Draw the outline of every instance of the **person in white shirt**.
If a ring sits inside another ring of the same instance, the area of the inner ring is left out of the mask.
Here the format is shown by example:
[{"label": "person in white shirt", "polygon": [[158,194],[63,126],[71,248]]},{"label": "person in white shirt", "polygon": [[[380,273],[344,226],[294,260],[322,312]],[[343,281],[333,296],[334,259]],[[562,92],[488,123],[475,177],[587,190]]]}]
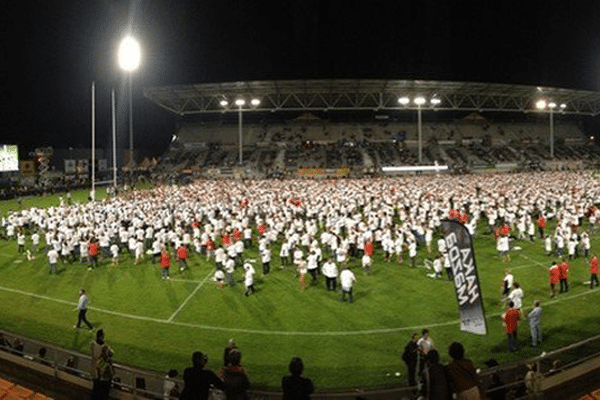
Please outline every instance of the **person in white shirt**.
[{"label": "person in white shirt", "polygon": [[47,255],[49,262],[50,267],[49,271],[50,275],[53,271],[56,274],[58,274],[57,265],[57,261],[58,263],[59,256],[58,252],[54,249],[51,249],[47,254]]},{"label": "person in white shirt", "polygon": [[520,287],[520,285],[518,282],[514,282],[513,285],[513,289],[509,295],[508,300],[513,302],[514,304],[514,308],[520,310],[522,306],[522,299],[524,295],[523,291]]},{"label": "person in white shirt", "polygon": [[244,294],[247,298],[249,296],[250,292],[255,293],[254,280],[254,274],[255,272],[253,267],[249,262],[244,264],[245,274],[244,278],[244,282],[246,289],[246,290]]},{"label": "person in white shirt", "polygon": [[118,261],[119,249],[118,245],[115,243],[116,244],[112,244],[110,248],[110,251],[112,255],[112,262],[113,266],[117,266],[118,265]]},{"label": "person in white shirt", "polygon": [[371,258],[369,255],[365,253],[362,257],[362,266],[367,274],[370,274],[371,270]]},{"label": "person in white shirt", "polygon": [[353,301],[353,292],[352,288],[353,284],[356,280],[355,275],[347,268],[349,267],[344,267],[340,275],[341,287],[341,291],[340,302],[345,301],[347,294],[350,303],[354,302]]},{"label": "person in white shirt", "polygon": [[510,292],[510,290],[513,285],[513,276],[510,270],[506,268],[505,272],[505,276],[503,280],[503,284],[502,299],[507,299]]},{"label": "person in white shirt", "polygon": [[[263,266],[263,274],[265,275],[269,274],[270,270],[271,250],[268,244],[267,244],[263,250],[261,251],[261,255]],[[237,243],[241,243],[243,242],[239,242]]]},{"label": "person in white shirt", "polygon": [[39,245],[40,240],[40,236],[38,232],[34,232],[31,237],[33,250],[34,253],[37,253]]},{"label": "person in white shirt", "polygon": [[232,257],[228,257],[224,264],[224,269],[227,276],[227,278],[229,286],[235,286],[236,284],[234,275],[235,263],[235,262]]},{"label": "person in white shirt", "polygon": [[315,285],[317,284],[318,266],[318,255],[316,251],[312,249],[308,257],[307,265],[307,269],[310,274],[312,278],[312,284]]},{"label": "person in white shirt", "polygon": [[330,257],[324,264],[322,268],[322,272],[326,279],[326,286],[328,291],[331,290],[335,291],[337,287],[337,274],[338,272],[336,264],[335,264]]}]

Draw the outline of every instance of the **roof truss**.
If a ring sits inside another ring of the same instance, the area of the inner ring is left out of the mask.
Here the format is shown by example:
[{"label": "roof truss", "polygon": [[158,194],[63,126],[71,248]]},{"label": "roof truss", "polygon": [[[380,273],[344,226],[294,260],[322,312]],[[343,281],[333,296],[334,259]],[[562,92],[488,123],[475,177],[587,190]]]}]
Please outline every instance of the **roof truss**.
[{"label": "roof truss", "polygon": [[[234,101],[239,98],[245,99],[248,106],[252,98],[257,98],[261,101],[257,107],[244,106],[244,110],[267,111],[359,110],[387,110],[418,109],[412,102],[405,106],[398,103],[398,98],[402,96],[414,97],[422,96],[428,99],[436,96],[442,102],[434,107],[427,103],[420,108],[444,110],[511,112],[529,112],[536,111],[535,104],[537,100],[544,99],[559,104],[565,103],[567,108],[559,111],[568,114],[590,115],[594,116],[600,114],[600,93],[567,89],[505,84],[434,81],[381,80],[301,80],[299,81],[258,81],[171,86],[152,88],[143,91],[146,97],[160,106],[180,116],[235,111],[239,111]],[[229,103],[225,106],[220,105],[223,100]]]}]

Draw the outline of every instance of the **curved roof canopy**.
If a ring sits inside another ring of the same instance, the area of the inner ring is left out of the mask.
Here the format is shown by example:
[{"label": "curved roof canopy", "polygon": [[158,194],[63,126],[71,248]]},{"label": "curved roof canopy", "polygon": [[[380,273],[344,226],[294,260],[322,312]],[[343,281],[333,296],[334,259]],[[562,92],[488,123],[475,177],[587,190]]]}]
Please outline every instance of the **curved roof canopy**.
[{"label": "curved roof canopy", "polygon": [[[600,114],[600,92],[523,85],[467,82],[391,80],[355,80],[338,79],[326,80],[256,81],[184,85],[149,88],[144,91],[144,96],[162,107],[180,116],[239,110],[235,100],[245,99],[243,110],[270,111],[362,110],[378,110],[427,109],[489,112],[550,112],[550,108],[538,109],[535,104],[542,99],[548,105],[552,104],[554,112],[569,114],[594,116]],[[425,101],[421,99],[415,103],[416,97],[423,97]],[[258,99],[259,103],[251,100]]]}]

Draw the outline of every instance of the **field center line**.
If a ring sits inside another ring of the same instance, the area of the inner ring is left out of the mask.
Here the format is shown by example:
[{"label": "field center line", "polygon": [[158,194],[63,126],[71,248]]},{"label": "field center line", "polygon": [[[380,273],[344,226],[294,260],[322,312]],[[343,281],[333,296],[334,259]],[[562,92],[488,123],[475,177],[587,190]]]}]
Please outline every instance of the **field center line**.
[{"label": "field center line", "polygon": [[541,266],[544,266],[544,264],[529,257],[523,254],[519,254],[523,257]]},{"label": "field center line", "polygon": [[187,303],[197,292],[204,284],[208,279],[209,277],[213,275],[213,274],[212,270],[199,284],[195,289],[184,301],[179,307],[167,320],[169,324],[173,319],[183,308]]},{"label": "field center line", "polygon": [[[230,328],[180,322],[174,322],[166,320],[117,312],[115,311],[92,307],[89,307],[90,310],[136,320],[145,321],[184,327],[201,329],[224,332],[269,335],[294,336],[353,336],[369,334],[395,333],[399,332],[425,328],[431,328],[458,325],[460,320],[455,320],[437,323],[412,326],[351,331],[284,331],[251,329],[241,328]],[[45,300],[52,301],[73,306],[77,306],[77,303],[49,297],[19,290],[0,286],[0,290],[14,293]],[[599,294],[600,290],[588,290],[571,296],[565,296],[542,303],[544,306],[559,303],[563,301],[581,297],[591,294]],[[486,314],[486,319],[500,317],[505,311]],[[525,310],[532,308],[532,306],[522,308]]]}]

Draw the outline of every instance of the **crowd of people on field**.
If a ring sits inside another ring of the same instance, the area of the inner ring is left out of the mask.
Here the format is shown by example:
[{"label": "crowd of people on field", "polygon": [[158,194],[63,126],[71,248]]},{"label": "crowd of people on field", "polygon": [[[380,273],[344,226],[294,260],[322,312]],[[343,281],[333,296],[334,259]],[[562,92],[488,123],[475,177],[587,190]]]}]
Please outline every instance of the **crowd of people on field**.
[{"label": "crowd of people on field", "polygon": [[[119,267],[123,252],[129,252],[135,264],[149,258],[161,264],[164,279],[170,279],[171,258],[176,258],[180,274],[193,267],[189,261],[190,254],[196,254],[215,264],[214,279],[220,287],[235,286],[242,271],[246,297],[256,292],[254,276],[259,268],[267,278],[274,263],[280,268],[294,268],[300,281],[300,290],[305,290],[309,284],[317,285],[322,275],[327,290],[338,290],[338,280],[342,283],[340,301],[354,301],[352,289],[357,279],[352,269],[359,264],[367,274],[379,266],[373,264],[374,251],[381,252],[384,260],[407,264],[414,269],[418,255],[431,259],[435,278],[440,277],[444,267],[451,280],[452,271],[444,240],[432,241],[444,218],[456,219],[465,224],[471,235],[477,235],[477,225],[487,223],[490,232],[496,236],[499,255],[506,261],[510,255],[512,241],[541,239],[546,252],[568,260],[592,253],[590,238],[598,227],[600,198],[600,180],[593,173],[547,172],[532,174],[466,176],[422,176],[399,178],[326,180],[262,180],[228,181],[201,180],[185,186],[164,186],[146,191],[136,191],[84,204],[62,204],[47,209],[35,208],[12,212],[1,218],[2,234],[7,240],[16,240],[18,252],[30,252],[34,258],[43,245],[49,262],[49,273],[59,274],[58,262],[67,267],[79,260],[93,270],[107,264],[98,261],[109,260],[112,265]],[[520,310],[519,286],[511,281],[506,294],[511,309]],[[568,290],[567,278],[553,267],[549,271],[552,296],[557,283],[561,283],[561,290]],[[597,256],[590,259],[591,289],[597,283]],[[260,261],[249,258],[249,248],[257,248]],[[553,232],[547,232],[547,220],[555,220]],[[513,350],[513,338],[509,334],[509,344]]]}]

